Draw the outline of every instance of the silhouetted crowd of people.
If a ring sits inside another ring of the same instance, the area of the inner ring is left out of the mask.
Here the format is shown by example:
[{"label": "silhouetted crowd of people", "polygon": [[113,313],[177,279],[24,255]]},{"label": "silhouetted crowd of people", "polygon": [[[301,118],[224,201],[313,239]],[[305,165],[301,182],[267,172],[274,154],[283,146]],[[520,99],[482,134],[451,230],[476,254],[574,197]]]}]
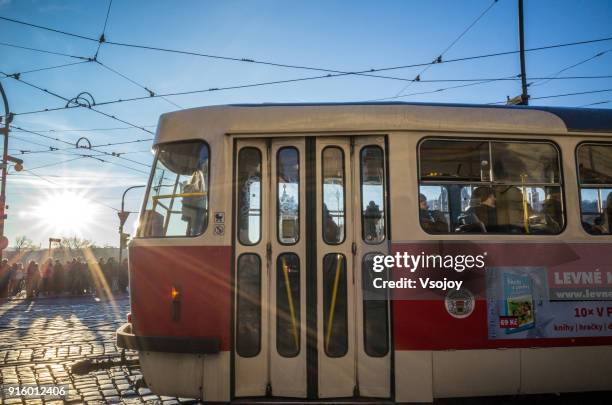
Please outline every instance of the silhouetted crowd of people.
[{"label": "silhouetted crowd of people", "polygon": [[70,295],[74,296],[90,294],[102,296],[117,292],[122,293],[127,291],[128,283],[128,269],[127,258],[120,265],[112,257],[105,261],[102,257],[97,261],[85,261],[79,258],[73,258],[73,260],[63,263],[58,260],[49,259],[40,264],[32,260],[26,265],[20,262],[11,263],[5,258],[0,264],[0,298],[21,297],[25,290],[25,298],[32,299],[42,296],[57,296]]}]

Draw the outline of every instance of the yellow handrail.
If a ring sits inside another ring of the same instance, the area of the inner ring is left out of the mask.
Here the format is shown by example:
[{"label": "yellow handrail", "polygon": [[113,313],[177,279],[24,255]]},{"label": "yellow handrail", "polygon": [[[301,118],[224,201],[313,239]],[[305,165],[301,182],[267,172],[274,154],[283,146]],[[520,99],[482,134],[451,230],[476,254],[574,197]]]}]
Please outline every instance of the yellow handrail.
[{"label": "yellow handrail", "polygon": [[339,254],[337,254],[337,264],[335,277],[333,289],[332,294],[332,299],[330,305],[329,315],[327,329],[327,333],[325,343],[326,350],[329,350],[329,342],[331,337],[331,333],[333,320],[334,315],[338,289],[339,285],[341,266],[342,262],[341,260],[342,256]]},{"label": "yellow handrail", "polygon": [[156,201],[162,199],[180,197],[196,197],[205,196],[208,194],[205,192],[192,192],[188,193],[168,194],[152,196],[152,199]]},{"label": "yellow handrail", "polygon": [[[159,200],[164,199],[180,197],[202,197],[207,195],[207,193],[205,192],[190,192],[190,193],[168,194],[167,194],[152,196],[153,205],[152,206],[152,210],[155,211],[158,203],[163,206],[163,204],[159,203]],[[168,208],[164,207],[166,210],[170,210]]]},{"label": "yellow handrail", "polygon": [[289,306],[292,325],[292,330],[295,344],[296,348],[296,351],[299,351],[299,341],[296,322],[294,306],[292,297],[291,290],[286,262],[285,257],[281,257],[285,285],[288,301]]},{"label": "yellow handrail", "polygon": [[528,176],[527,174],[521,174],[522,196],[523,211],[523,215],[524,227],[527,234],[531,233],[530,232],[529,225],[529,217],[527,199],[526,193],[525,180]]}]

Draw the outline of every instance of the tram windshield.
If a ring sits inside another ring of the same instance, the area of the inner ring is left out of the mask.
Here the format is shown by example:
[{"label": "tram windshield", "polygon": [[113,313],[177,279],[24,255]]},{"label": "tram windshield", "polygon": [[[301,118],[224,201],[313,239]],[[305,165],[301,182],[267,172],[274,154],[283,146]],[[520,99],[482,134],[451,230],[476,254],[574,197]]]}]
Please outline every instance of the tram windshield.
[{"label": "tram windshield", "polygon": [[199,141],[189,141],[162,145],[158,147],[152,178],[147,195],[146,207],[141,220],[138,236],[145,237],[196,236],[204,232],[208,223],[209,148],[205,142]]}]

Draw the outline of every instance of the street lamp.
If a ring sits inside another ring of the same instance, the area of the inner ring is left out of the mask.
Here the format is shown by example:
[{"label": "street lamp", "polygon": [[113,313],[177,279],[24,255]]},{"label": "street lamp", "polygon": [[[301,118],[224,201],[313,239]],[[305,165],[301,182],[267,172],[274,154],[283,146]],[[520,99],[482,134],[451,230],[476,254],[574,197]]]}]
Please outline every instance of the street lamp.
[{"label": "street lamp", "polygon": [[124,234],[123,229],[124,229],[124,225],[131,211],[124,211],[124,203],[125,197],[128,191],[137,188],[142,188],[147,186],[145,185],[137,185],[129,187],[125,190],[122,196],[121,211],[117,213],[120,221],[119,232],[120,237],[119,254],[119,265],[122,261],[122,254],[123,248],[127,243],[127,239],[129,236],[129,234]]}]

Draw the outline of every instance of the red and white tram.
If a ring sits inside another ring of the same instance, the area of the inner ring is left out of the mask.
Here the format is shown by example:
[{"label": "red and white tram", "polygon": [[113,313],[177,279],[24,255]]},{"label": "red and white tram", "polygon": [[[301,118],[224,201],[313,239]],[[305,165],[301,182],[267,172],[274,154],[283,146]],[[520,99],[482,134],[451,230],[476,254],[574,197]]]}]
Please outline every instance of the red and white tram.
[{"label": "red and white tram", "polygon": [[[144,379],[153,392],[163,395],[200,398],[206,401],[229,401],[241,398],[373,398],[399,402],[425,402],[444,397],[612,390],[612,110],[389,103],[376,104],[233,105],[197,108],[164,114],[160,119],[154,146],[155,159],[140,219],[139,232],[129,246],[131,318],[116,334],[119,347],[138,350]],[[482,255],[485,269],[451,273],[465,281],[459,291],[376,290],[373,263],[378,254],[398,254],[453,256]]]}]

